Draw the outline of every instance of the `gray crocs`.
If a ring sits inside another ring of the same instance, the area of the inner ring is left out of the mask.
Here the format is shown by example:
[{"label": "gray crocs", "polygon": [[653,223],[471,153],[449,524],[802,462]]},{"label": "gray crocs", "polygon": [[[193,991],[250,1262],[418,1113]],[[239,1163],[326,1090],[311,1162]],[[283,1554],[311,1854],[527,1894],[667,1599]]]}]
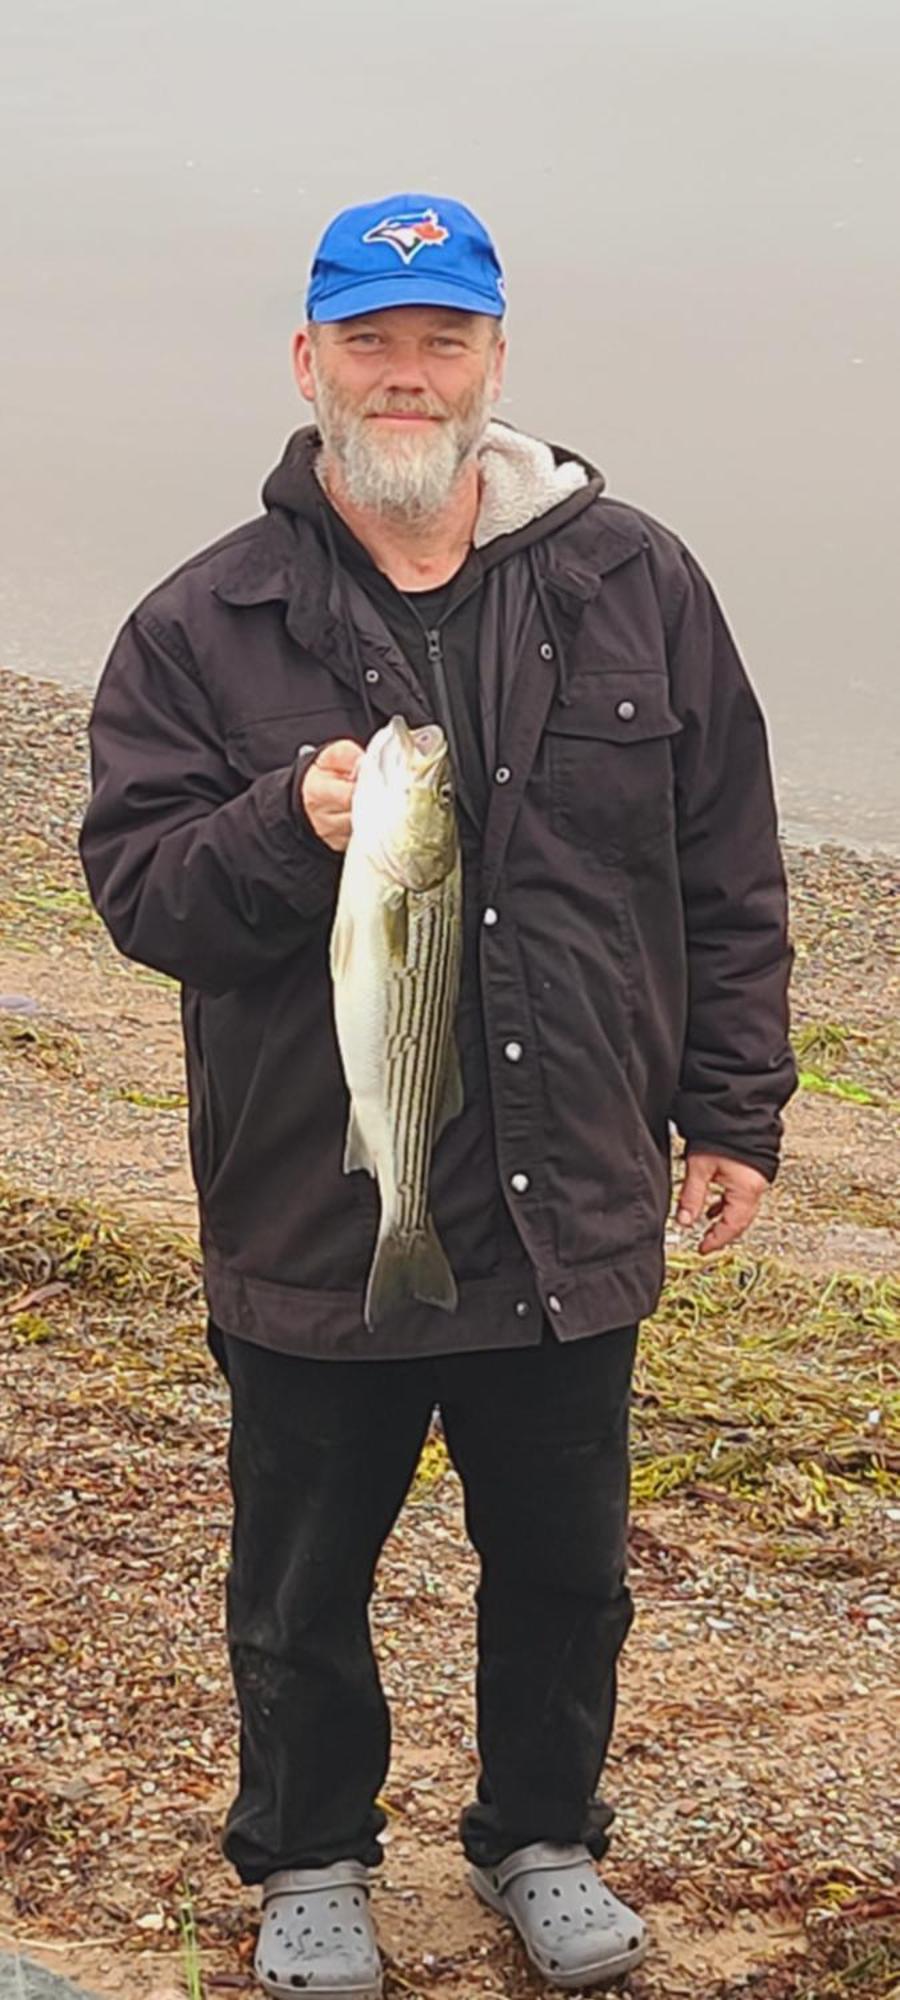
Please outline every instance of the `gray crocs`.
[{"label": "gray crocs", "polygon": [[368,1869],[356,1860],[344,1860],[322,1868],[280,1870],[266,1878],[262,1886],[262,1917],[254,1964],[255,1975],[265,1992],[282,2000],[294,2000],[298,1993],[335,1996],[335,2000],[382,2000],[382,1969],[369,1909]]},{"label": "gray crocs", "polygon": [[470,1867],[470,1881],[481,1899],[515,1926],[534,1967],[554,1986],[573,1989],[610,1984],[640,1964],[648,1948],[645,1923],[601,1883],[588,1849],[582,1845],[561,1846],[540,1842],[521,1848],[491,1868]]}]

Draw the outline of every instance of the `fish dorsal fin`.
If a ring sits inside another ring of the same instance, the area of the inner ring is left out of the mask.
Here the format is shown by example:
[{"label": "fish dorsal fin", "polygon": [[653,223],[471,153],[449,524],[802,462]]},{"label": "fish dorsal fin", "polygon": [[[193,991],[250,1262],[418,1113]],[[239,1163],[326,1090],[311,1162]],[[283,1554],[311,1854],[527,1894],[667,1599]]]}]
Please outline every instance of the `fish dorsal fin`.
[{"label": "fish dorsal fin", "polygon": [[447,1125],[462,1112],[464,1104],[464,1092],[461,1068],[455,1037],[451,1037],[447,1053],[435,1124],[435,1139],[439,1138]]},{"label": "fish dorsal fin", "polygon": [[376,1171],[375,1164],[362,1130],[355,1107],[351,1101],[343,1161],[343,1172],[348,1174],[358,1169],[366,1170],[373,1178]]}]

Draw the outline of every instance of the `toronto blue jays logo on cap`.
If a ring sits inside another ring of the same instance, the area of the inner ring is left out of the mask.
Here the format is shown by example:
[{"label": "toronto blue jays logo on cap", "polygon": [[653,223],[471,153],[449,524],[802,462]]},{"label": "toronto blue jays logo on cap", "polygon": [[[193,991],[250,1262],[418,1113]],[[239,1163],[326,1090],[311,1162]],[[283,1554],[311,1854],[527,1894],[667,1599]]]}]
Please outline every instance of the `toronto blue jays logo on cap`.
[{"label": "toronto blue jays logo on cap", "polygon": [[365,232],[361,240],[367,244],[384,242],[390,244],[405,264],[409,265],[422,249],[429,246],[439,246],[449,239],[450,232],[440,221],[436,209],[430,208],[417,213],[387,216]]},{"label": "toronto blue jays logo on cap", "polygon": [[[501,318],[505,308],[500,262],[487,230],[470,208],[448,196],[410,189],[342,210],[325,229],[314,257],[307,294],[307,314],[311,323],[333,323],[359,315],[408,305],[441,307]],[[397,256],[381,253],[382,244]]]}]

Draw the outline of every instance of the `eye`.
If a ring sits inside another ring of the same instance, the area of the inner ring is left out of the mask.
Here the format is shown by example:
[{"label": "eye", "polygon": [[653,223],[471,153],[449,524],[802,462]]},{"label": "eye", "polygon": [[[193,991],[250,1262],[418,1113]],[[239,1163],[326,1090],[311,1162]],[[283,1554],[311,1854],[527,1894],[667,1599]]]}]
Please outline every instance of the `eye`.
[{"label": "eye", "polygon": [[464,351],[464,345],[456,336],[435,336],[432,343],[434,347],[444,353],[459,353]]},{"label": "eye", "polygon": [[445,781],[440,787],[438,796],[442,805],[449,806],[453,803],[453,786],[449,781]]},{"label": "eye", "polygon": [[374,332],[359,332],[348,337],[346,345],[356,347],[362,347],[370,349],[376,347],[380,344],[380,336]]}]

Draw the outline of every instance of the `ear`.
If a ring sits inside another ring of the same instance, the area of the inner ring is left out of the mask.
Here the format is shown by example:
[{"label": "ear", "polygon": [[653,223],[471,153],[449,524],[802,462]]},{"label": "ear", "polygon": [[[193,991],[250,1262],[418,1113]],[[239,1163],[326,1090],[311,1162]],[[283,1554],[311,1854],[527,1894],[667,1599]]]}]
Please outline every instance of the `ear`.
[{"label": "ear", "polygon": [[294,376],[301,395],[308,402],[314,402],[315,389],[312,360],[312,341],[308,328],[301,328],[294,334],[292,342],[292,356]]},{"label": "ear", "polygon": [[500,399],[504,378],[507,354],[507,340],[505,335],[500,335],[495,344],[492,360],[491,382],[492,398],[495,403]]}]

